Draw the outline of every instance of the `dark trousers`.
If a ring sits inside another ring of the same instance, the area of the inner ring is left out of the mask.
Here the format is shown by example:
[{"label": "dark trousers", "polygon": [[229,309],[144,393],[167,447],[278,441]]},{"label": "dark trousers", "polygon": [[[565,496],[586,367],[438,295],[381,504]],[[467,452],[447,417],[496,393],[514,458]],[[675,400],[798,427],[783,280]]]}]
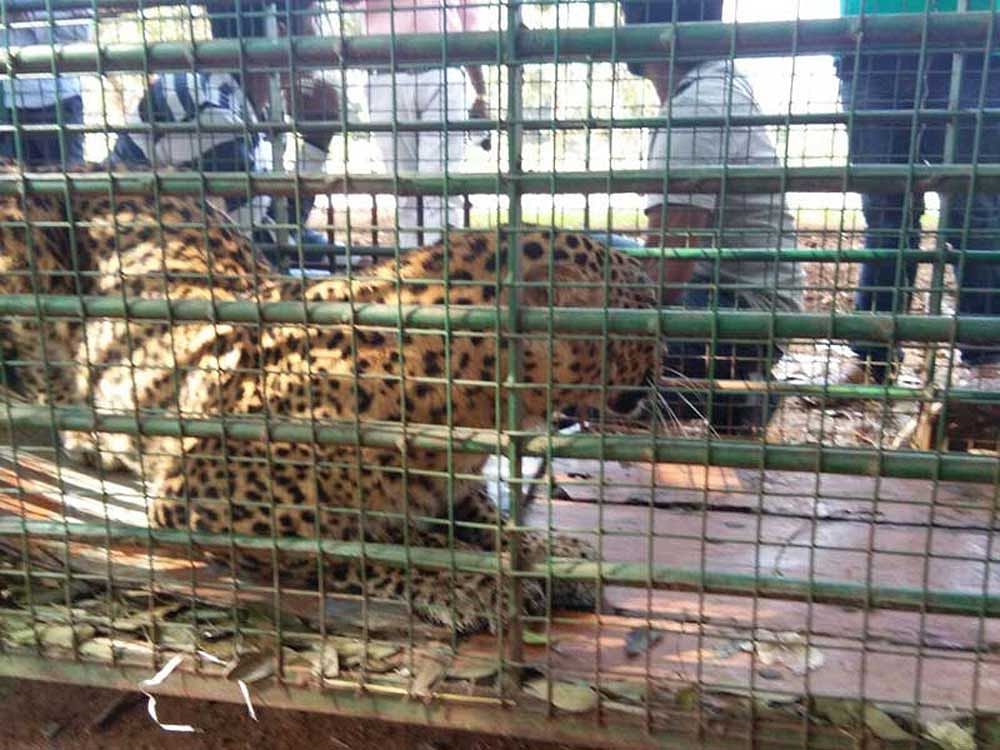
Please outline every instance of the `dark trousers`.
[{"label": "dark trousers", "polygon": [[[0,132],[0,158],[16,162],[23,158],[24,167],[33,168],[47,166],[78,165],[84,162],[84,138],[82,133],[73,133],[55,129],[45,132]],[[26,125],[47,124],[83,124],[83,105],[81,97],[77,96],[62,101],[50,107],[22,109],[17,110],[17,123]],[[20,140],[20,157],[18,150],[18,140]],[[57,114],[57,107],[62,109]]]},{"label": "dark trousers", "polygon": [[[663,375],[667,378],[695,380],[736,380],[764,382],[770,379],[771,368],[782,358],[782,350],[765,342],[757,343],[713,340],[709,342],[668,340],[663,361]],[[717,432],[743,434],[763,430],[781,402],[778,394],[762,392],[722,392],[664,387],[659,390],[663,403],[677,419],[705,419]],[[689,288],[684,291],[680,304],[685,310],[752,309],[743,303],[730,291],[701,288]],[[639,243],[627,237],[594,232],[595,238],[614,247],[636,247]]]},{"label": "dark trousers", "polygon": [[[771,368],[784,356],[782,350],[765,342],[757,343],[713,340],[709,341],[668,341],[664,364],[664,375],[668,378],[684,378],[694,380],[738,380],[762,383],[770,379]],[[780,396],[765,391],[745,392],[727,392],[663,388],[660,394],[673,414],[682,419],[703,418],[719,433],[751,433],[763,430],[780,404]],[[751,309],[730,292],[695,288],[684,291],[681,304],[686,309],[724,310],[729,309]]]},{"label": "dark trousers", "polygon": [[[951,83],[952,55],[938,54],[926,57],[924,71],[918,71],[918,55],[865,55],[840,59],[837,66],[841,84],[841,99],[846,109],[947,109]],[[976,260],[977,251],[1000,249],[1000,195],[976,190],[950,194],[948,213],[941,217],[945,237],[956,250],[964,251],[964,261],[954,264],[958,287],[958,312],[965,315],[1000,315],[1000,264]],[[849,136],[849,157],[852,164],[942,163],[945,148],[946,121],[934,121],[914,126],[909,122],[854,121]],[[871,249],[919,249],[920,242],[919,222],[925,208],[922,194],[870,193],[861,196],[866,224],[865,247]],[[864,263],[855,302],[856,310],[872,312],[907,312],[918,267],[913,263],[890,260]],[[987,63],[983,55],[971,54],[964,57],[958,109],[1000,108],[1000,61],[993,55]],[[954,162],[1000,163],[1000,117],[983,115],[979,129],[976,118],[961,118],[956,128]],[[855,342],[852,347],[859,357],[870,360],[884,374],[891,352],[884,346]],[[962,360],[971,365],[1000,360],[1000,350],[962,347]]]}]

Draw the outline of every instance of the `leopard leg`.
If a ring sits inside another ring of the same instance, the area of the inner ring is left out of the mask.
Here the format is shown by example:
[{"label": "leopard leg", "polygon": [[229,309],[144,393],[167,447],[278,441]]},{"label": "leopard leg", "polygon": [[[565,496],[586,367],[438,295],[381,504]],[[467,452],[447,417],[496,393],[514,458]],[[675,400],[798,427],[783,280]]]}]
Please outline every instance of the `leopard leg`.
[{"label": "leopard leg", "polygon": [[[550,535],[543,531],[523,531],[520,536],[525,564],[544,564],[549,557],[588,560],[597,560],[597,548],[587,541],[567,534],[554,533]],[[594,610],[597,604],[597,594],[598,590],[596,580],[588,579],[575,579],[551,577],[551,598],[553,607],[587,611]],[[539,581],[544,585],[545,581]]]},{"label": "leopard leg", "polygon": [[[487,550],[496,550],[499,537],[503,549],[509,549],[509,535],[498,533],[500,514],[483,485],[473,488],[456,502],[454,512],[456,523],[456,536],[460,536],[465,541]],[[592,561],[598,557],[596,548],[588,542],[573,536],[559,533],[548,534],[542,531],[522,531],[520,535],[523,559],[526,564],[542,564],[549,557],[574,558]],[[554,606],[589,610],[595,607],[597,589],[595,581],[552,578],[552,602]]]},{"label": "leopard leg", "polygon": [[[496,630],[497,623],[509,621],[511,614],[511,581],[502,574],[470,572],[459,570],[432,570],[413,566],[408,569],[381,563],[350,561],[341,560],[328,565],[325,581],[327,591],[383,599],[394,599],[407,602],[417,616],[428,621],[448,626],[461,633],[471,633],[485,629]],[[540,584],[527,580],[522,586],[524,610],[521,614],[533,614],[544,610],[544,595]]]}]

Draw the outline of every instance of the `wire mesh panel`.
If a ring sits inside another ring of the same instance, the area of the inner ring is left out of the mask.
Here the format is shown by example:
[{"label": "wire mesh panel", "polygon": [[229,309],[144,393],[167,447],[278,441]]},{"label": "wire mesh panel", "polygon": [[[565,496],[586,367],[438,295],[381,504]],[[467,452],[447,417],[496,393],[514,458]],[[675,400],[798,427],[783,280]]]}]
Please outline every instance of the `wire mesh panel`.
[{"label": "wire mesh panel", "polygon": [[790,2],[515,0],[216,0],[203,5],[92,0],[5,0],[0,183],[0,320],[4,439],[0,452],[0,673],[280,706],[509,733],[596,746],[929,744],[958,749],[996,744],[1000,681],[996,548],[1000,378],[997,9],[985,0]]}]

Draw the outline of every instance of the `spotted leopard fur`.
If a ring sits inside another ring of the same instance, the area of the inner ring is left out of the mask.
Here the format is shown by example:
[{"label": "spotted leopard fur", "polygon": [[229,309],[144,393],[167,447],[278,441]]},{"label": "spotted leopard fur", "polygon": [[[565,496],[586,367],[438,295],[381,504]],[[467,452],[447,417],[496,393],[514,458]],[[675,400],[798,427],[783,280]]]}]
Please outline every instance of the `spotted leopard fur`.
[{"label": "spotted leopard fur", "polygon": [[[412,331],[347,325],[249,324],[100,319],[80,321],[10,317],[0,320],[4,364],[23,395],[41,403],[86,405],[103,412],[193,418],[330,423],[421,423],[493,430],[504,424],[506,390],[495,390],[507,369],[505,341],[495,333]],[[114,201],[101,197],[74,196],[71,206],[52,198],[0,197],[0,294],[104,295],[127,300],[298,300],[411,305],[503,305],[509,295],[502,283],[512,247],[494,233],[454,232],[444,244],[421,248],[350,279],[298,280],[276,276],[222,214],[187,197],[123,197]],[[360,540],[399,543],[475,550],[503,548],[497,515],[478,477],[485,457],[470,453],[415,449],[402,442],[395,448],[196,437],[174,438],[66,431],[61,437],[67,451],[142,475],[149,491],[149,519],[155,526],[260,536]],[[270,578],[277,570],[285,584],[315,588],[321,575],[327,592],[405,599],[423,616],[468,630],[493,622],[504,612],[506,584],[492,574],[395,567],[372,562],[240,549],[236,560],[244,570]],[[527,387],[520,389],[526,419],[541,424],[549,407],[600,407],[602,377],[611,407],[634,404],[634,389],[655,366],[653,339],[526,336],[522,346]],[[536,231],[519,234],[517,250],[525,282],[524,305],[645,308],[655,304],[651,285],[637,262],[580,234]],[[550,556],[591,557],[592,548],[574,537],[524,533],[522,544],[529,563]],[[593,605],[591,589],[566,582],[550,591],[556,604]],[[542,583],[525,581],[526,605],[533,611],[545,604]],[[69,209],[74,222],[60,229]]]}]

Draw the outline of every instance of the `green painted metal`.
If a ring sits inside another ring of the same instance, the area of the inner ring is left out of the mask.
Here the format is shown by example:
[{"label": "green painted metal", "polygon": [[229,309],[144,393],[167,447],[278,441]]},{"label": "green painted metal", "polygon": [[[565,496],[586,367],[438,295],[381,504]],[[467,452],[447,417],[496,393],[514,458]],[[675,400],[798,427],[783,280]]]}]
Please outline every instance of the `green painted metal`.
[{"label": "green painted metal", "polygon": [[[673,167],[668,179],[658,170],[526,172],[516,178],[523,194],[550,194],[551,190],[568,193],[645,193],[667,189],[682,193],[716,194],[723,188],[732,193],[772,193],[784,190],[802,192],[881,191],[913,188],[929,192],[965,190],[973,179],[979,190],[1000,189],[1000,164],[982,164],[973,169],[967,165],[890,165],[838,167],[804,167],[791,170],[779,166]],[[67,182],[73,191],[84,193],[147,194],[155,188],[162,194],[241,196],[247,193],[289,196],[298,191],[302,194],[394,194],[405,195],[442,194],[444,179],[438,176],[412,176],[386,177],[361,175],[348,177],[303,172],[298,177],[282,173],[197,173],[180,171],[158,172],[38,174],[0,174],[0,194],[18,194],[22,189],[35,193],[64,193]],[[448,185],[454,194],[494,194],[504,192],[513,178],[507,174],[454,173],[448,176]]]},{"label": "green painted metal", "polygon": [[225,420],[109,415],[81,407],[45,407],[9,405],[0,411],[11,424],[40,427],[55,425],[58,429],[161,436],[228,437],[232,439],[328,444],[348,444],[397,449],[402,438],[415,447],[431,450],[501,455],[513,439],[518,439],[524,455],[648,462],[662,462],[921,479],[935,479],[993,484],[1000,478],[1000,460],[987,456],[911,451],[875,452],[867,449],[804,445],[773,445],[734,440],[703,440],[643,435],[612,435],[590,434],[533,436],[528,432],[484,430],[411,423],[404,427],[391,423],[317,423],[313,421],[288,422],[229,415]]},{"label": "green painted metal", "polygon": [[[523,133],[520,123],[523,112],[522,90],[523,84],[523,67],[518,64],[508,64],[505,97],[509,124],[507,128],[507,171],[510,178],[507,184],[508,212],[511,226],[509,230],[497,229],[498,234],[504,231],[511,246],[517,246],[522,213]],[[511,568],[519,572],[524,565],[518,528],[523,523],[526,493],[522,478],[522,439],[516,437],[508,441],[505,452],[508,465],[510,504]],[[505,406],[505,424],[520,426],[524,419],[520,394],[514,386],[524,380],[523,342],[518,335],[508,337],[503,344],[507,358],[506,373],[497,372],[497,378],[503,377],[508,389],[505,399],[498,388],[495,398]],[[523,292],[520,254],[508,254],[508,261],[502,283],[511,291],[505,316],[508,328],[515,334],[522,330],[521,299]],[[515,615],[511,620],[506,647],[510,660],[516,665],[523,659],[523,623]],[[514,579],[508,610],[515,614],[524,610],[524,595],[520,580]],[[519,28],[523,25],[520,4],[512,3],[507,6],[506,21],[508,28]],[[504,49],[509,60],[517,60],[520,51],[518,35],[506,34]],[[521,680],[521,673],[515,667],[511,675],[514,681]]]},{"label": "green painted metal", "polygon": [[[514,48],[497,47],[495,32],[477,32],[449,35],[448,60],[449,65],[546,63],[580,60],[608,61],[614,48],[618,60],[661,58],[668,52],[680,59],[784,55],[794,46],[798,55],[855,51],[858,32],[863,29],[868,44],[904,49],[918,47],[955,51],[985,48],[992,14],[984,11],[959,14],[902,14],[856,18],[741,23],[736,34],[732,25],[723,23],[653,24],[637,27],[543,30],[520,29],[510,36],[517,40]],[[248,65],[287,65],[291,53],[302,65],[336,67],[341,57],[349,67],[396,65],[440,64],[442,43],[440,34],[399,34],[392,38],[379,35],[332,38],[213,40],[193,43],[163,42],[147,45],[122,43],[105,45],[79,44],[60,50],[41,45],[0,53],[0,64],[15,73],[84,72],[97,70],[99,60],[105,72],[142,69],[147,60],[151,70],[223,67],[238,68],[242,58]],[[92,7],[86,0],[58,0],[47,6],[48,0],[35,0],[39,7]]]},{"label": "green painted metal", "polygon": [[[731,117],[709,114],[676,116],[671,121],[677,128],[728,124],[732,127],[755,125],[776,126],[847,124],[849,120],[854,122],[909,123],[916,117],[921,121],[975,120],[978,110],[918,109],[882,110],[876,109],[857,111],[852,114],[839,111],[776,114],[770,113],[744,114],[734,113]],[[443,124],[401,118],[392,123],[381,122],[365,123],[320,119],[296,122],[278,121],[269,118],[256,123],[234,124],[211,122],[199,124],[202,133],[250,132],[277,133],[307,133],[313,131],[332,131],[336,133],[420,132],[461,131],[484,129],[494,130],[505,126],[504,121],[493,119],[469,120],[456,117]],[[663,124],[660,117],[623,116],[612,119],[592,115],[588,117],[564,117],[554,120],[541,119],[525,116],[520,123],[523,131],[557,131],[656,128]],[[112,125],[113,131],[119,133],[152,133],[154,128],[147,124],[130,122]],[[64,124],[67,132],[104,134],[107,130],[103,124]],[[190,126],[183,123],[156,123],[155,131],[161,133],[190,133]],[[21,124],[17,127],[25,133],[51,131],[53,125]],[[14,125],[0,123],[0,132],[14,132]]]},{"label": "green painted metal", "polygon": [[117,524],[110,528],[102,524],[65,524],[61,522],[0,520],[0,537],[16,537],[26,533],[31,537],[70,540],[110,540],[141,544],[152,538],[157,543],[185,547],[191,542],[206,548],[278,549],[291,552],[322,554],[334,557],[359,558],[363,547],[366,559],[401,566],[412,565],[432,569],[531,576],[550,575],[556,578],[644,586],[651,582],[655,589],[756,596],[766,598],[801,600],[850,606],[879,607],[940,613],[1000,616],[1000,595],[872,585],[837,581],[797,580],[793,578],[680,569],[656,564],[587,561],[571,558],[555,558],[520,570],[499,560],[494,553],[413,547],[405,548],[397,545],[283,537],[274,538],[234,534],[216,534],[174,529],[154,529]]},{"label": "green painted metal", "polygon": [[[551,319],[554,330],[564,333],[585,334],[601,333],[607,317],[607,331],[612,334],[662,334],[676,338],[705,338],[714,335],[727,339],[767,340],[773,337],[784,339],[836,339],[884,341],[995,343],[1000,340],[1000,319],[991,316],[967,317],[849,313],[826,314],[749,311],[635,310],[613,309],[606,312],[580,308],[524,308],[519,315],[519,326],[522,331],[537,332],[547,331]],[[402,323],[409,330],[443,330],[446,318],[453,330],[480,331],[509,331],[510,322],[503,319],[504,308],[465,306],[430,306],[375,304],[354,305],[346,302],[273,302],[143,299],[128,300],[98,296],[4,295],[0,297],[0,315],[55,318],[130,318],[151,320],[206,321],[241,323],[306,323],[320,325],[349,325],[398,326]]]},{"label": "green painted metal", "polygon": [[[727,248],[705,247],[616,247],[618,251],[636,257],[674,259],[710,259],[742,261],[773,261],[779,258],[786,261],[799,263],[815,262],[849,264],[877,260],[893,260],[897,258],[919,264],[925,264],[942,262],[951,263],[961,259],[963,251],[950,250],[840,249],[801,247],[791,248]],[[356,246],[352,249],[356,254],[377,257],[393,257],[394,249],[382,246]],[[334,257],[345,255],[345,248],[330,249],[328,245],[303,243],[302,247],[305,252],[315,252]],[[298,245],[282,245],[259,243],[258,247],[264,250],[295,254],[299,251]],[[974,254],[977,261],[1000,261],[1000,250],[986,251],[976,250]]]}]

